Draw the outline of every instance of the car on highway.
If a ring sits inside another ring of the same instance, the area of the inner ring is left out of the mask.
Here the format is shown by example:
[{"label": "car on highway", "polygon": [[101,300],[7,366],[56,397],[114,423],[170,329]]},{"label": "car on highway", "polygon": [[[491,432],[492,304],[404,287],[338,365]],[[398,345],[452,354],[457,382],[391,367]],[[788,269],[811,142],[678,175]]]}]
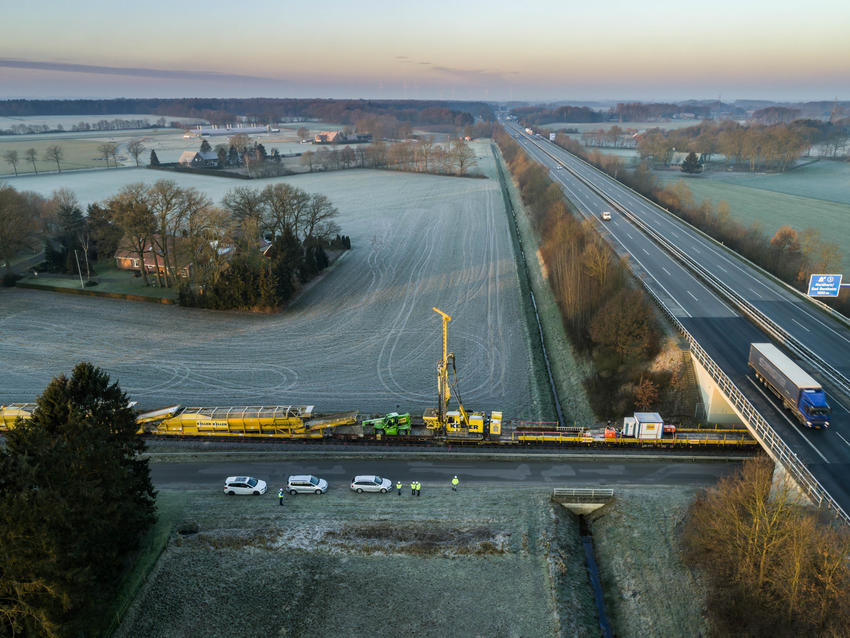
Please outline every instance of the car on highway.
[{"label": "car on highway", "polygon": [[328,488],[328,482],[324,479],[319,478],[313,475],[293,475],[288,477],[286,491],[291,495],[295,495],[299,493],[306,493],[325,494]]},{"label": "car on highway", "polygon": [[375,475],[358,475],[353,478],[351,484],[350,489],[358,493],[369,492],[375,492],[386,493],[392,488],[392,483],[390,479],[385,478]]},{"label": "car on highway", "polygon": [[267,485],[265,481],[253,477],[243,476],[233,476],[225,478],[224,493],[228,495],[244,494],[257,495],[264,494],[267,490]]},{"label": "car on highway", "polygon": [[601,213],[601,218],[603,221],[607,221],[611,220],[612,216],[610,212],[609,211],[605,211]]}]

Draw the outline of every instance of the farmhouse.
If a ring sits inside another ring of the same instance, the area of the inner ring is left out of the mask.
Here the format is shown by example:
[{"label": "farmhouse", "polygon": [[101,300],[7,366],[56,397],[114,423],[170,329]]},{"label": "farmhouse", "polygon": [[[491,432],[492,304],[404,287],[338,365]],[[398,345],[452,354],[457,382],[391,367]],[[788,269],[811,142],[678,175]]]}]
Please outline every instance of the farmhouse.
[{"label": "farmhouse", "polygon": [[[153,273],[166,274],[166,270],[174,276],[173,268],[167,268],[161,250],[154,246],[153,242],[147,240],[142,251],[143,257],[143,265],[139,257],[139,252],[132,247],[132,240],[125,236],[114,256],[117,269],[140,272],[144,266],[145,273]],[[183,277],[189,277],[193,265],[180,255],[177,259],[176,275]],[[181,248],[186,241],[181,238],[173,238],[169,238],[169,251],[171,255],[179,254]],[[154,239],[159,242],[159,236],[155,235]]]},{"label": "farmhouse", "polygon": [[322,131],[317,134],[314,139],[315,143],[322,144],[334,144],[346,142],[346,136],[340,131]]},{"label": "farmhouse", "polygon": [[182,166],[217,168],[221,167],[220,166],[218,155],[214,152],[184,151],[178,160],[178,164]]}]

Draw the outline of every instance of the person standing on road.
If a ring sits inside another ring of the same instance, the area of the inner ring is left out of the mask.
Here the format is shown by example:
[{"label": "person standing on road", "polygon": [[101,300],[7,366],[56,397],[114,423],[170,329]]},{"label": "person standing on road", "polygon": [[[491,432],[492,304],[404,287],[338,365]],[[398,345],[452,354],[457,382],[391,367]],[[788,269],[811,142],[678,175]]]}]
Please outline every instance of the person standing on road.
[{"label": "person standing on road", "polygon": [[396,487],[398,492],[398,496],[402,494],[402,483],[399,479],[396,483]]},{"label": "person standing on road", "polygon": [[410,485],[411,491],[411,495],[416,495],[416,485],[417,485],[415,481],[411,481]]},{"label": "person standing on road", "polygon": [[283,506],[284,502],[284,492],[283,488],[278,489],[279,506]]},{"label": "person standing on road", "polygon": [[421,495],[421,482],[417,481],[416,484],[416,495],[419,496]]},{"label": "person standing on road", "polygon": [[457,475],[454,475],[453,480],[452,478],[451,483],[452,491],[456,492],[459,482]]}]

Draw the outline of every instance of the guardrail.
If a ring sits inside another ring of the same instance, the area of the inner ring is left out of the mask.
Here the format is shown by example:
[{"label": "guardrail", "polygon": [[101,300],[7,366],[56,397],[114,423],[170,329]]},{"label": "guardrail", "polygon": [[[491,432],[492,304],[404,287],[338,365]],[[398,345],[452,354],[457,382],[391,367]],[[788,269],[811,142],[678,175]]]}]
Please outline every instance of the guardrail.
[{"label": "guardrail", "polygon": [[[734,409],[775,462],[781,463],[803,492],[819,507],[825,507],[850,526],[850,517],[821,484],[731,380],[704,350],[696,340],[643,278],[638,278],[642,285],[673,324],[688,341],[692,353],[725,395]],[[571,169],[567,168],[569,172],[603,198],[619,208],[642,229],[646,226],[644,222],[624,209],[620,204],[600,191],[597,187]],[[724,284],[708,273],[711,283],[726,289]],[[674,246],[677,257],[683,252]],[[656,231],[650,229],[649,235],[659,235]],[[557,161],[546,149],[540,149]],[[664,238],[663,244],[673,245]],[[736,295],[747,306],[751,305]],[[781,333],[786,334],[784,330],[776,326]],[[688,257],[684,257],[689,264],[692,260]],[[757,309],[751,308],[756,313],[762,315]],[[766,318],[770,325],[776,325],[770,320]],[[773,333],[773,327],[769,331]]]},{"label": "guardrail", "polygon": [[[850,394],[850,379],[829,363],[811,351],[803,344],[757,308],[705,268],[700,263],[653,228],[616,199],[603,192],[594,184],[563,163],[547,149],[534,140],[530,140],[541,151],[563,166],[568,171],[603,199],[613,206],[630,221],[657,243],[687,266],[766,332],[804,359],[816,367],[835,384],[841,387],[845,393]],[[632,189],[627,189],[635,196],[643,200],[649,205],[663,210],[678,220],[679,218]],[[719,246],[725,249],[720,243],[686,222],[681,222]],[[599,171],[583,159],[570,154],[573,159],[595,171]],[[799,291],[791,289],[794,293],[801,295]],[[622,189],[627,187],[617,182]],[[570,153],[561,148],[564,153]]]},{"label": "guardrail", "polygon": [[614,494],[613,489],[579,488],[554,488],[552,497],[556,499],[568,499],[574,503],[605,503],[612,499]]}]

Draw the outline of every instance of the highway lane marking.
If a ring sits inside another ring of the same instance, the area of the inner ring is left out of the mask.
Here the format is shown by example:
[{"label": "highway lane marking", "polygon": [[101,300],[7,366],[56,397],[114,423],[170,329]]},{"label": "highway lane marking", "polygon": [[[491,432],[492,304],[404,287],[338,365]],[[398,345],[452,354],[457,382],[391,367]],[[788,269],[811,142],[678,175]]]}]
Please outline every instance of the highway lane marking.
[{"label": "highway lane marking", "polygon": [[762,298],[760,294],[755,290],[753,288],[749,288],[749,289],[753,294],[756,298],[760,299]]},{"label": "highway lane marking", "polygon": [[689,291],[685,291],[696,301],[699,301],[697,297],[694,295],[688,290]]},{"label": "highway lane marking", "polygon": [[642,250],[645,254],[649,255],[650,253],[644,248],[642,248]]},{"label": "highway lane marking", "polygon": [[797,423],[792,421],[785,413],[783,409],[777,407],[773,401],[752,378],[748,376],[747,379],[753,386],[769,403],[771,405],[775,407],[780,415],[785,419],[792,428],[793,431],[799,434],[800,438],[808,444],[826,463],[830,462],[805,435],[804,436]]},{"label": "highway lane marking", "polygon": [[846,445],[850,446],[850,442],[847,441],[841,434],[836,431],[835,433],[838,437],[842,439],[842,440]]},{"label": "highway lane marking", "polygon": [[796,323],[799,326],[808,332],[810,332],[810,329],[805,326],[795,319],[792,318],[792,322]]},{"label": "highway lane marking", "polygon": [[672,277],[672,274],[664,267],[662,267],[662,269],[667,275]]},{"label": "highway lane marking", "polygon": [[716,267],[725,272],[728,272],[723,266],[719,265]]}]

